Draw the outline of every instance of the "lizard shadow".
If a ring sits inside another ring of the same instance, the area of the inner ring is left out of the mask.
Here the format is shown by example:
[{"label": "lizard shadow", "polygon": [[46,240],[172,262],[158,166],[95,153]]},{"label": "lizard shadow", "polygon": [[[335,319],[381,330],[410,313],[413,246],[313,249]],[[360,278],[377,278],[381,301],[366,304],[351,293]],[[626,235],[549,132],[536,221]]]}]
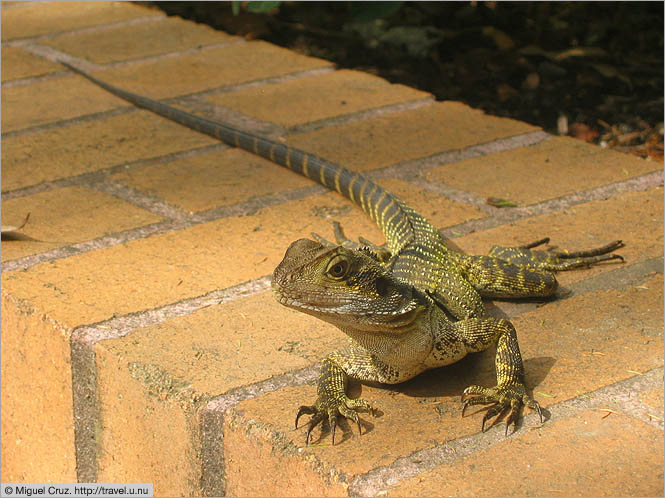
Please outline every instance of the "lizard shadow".
[{"label": "lizard shadow", "polygon": [[[491,347],[479,353],[471,353],[461,360],[450,365],[428,370],[405,382],[393,385],[353,382],[349,384],[349,397],[354,398],[360,397],[364,385],[370,386],[415,398],[444,398],[443,403],[438,405],[436,409],[446,411],[462,408],[461,395],[465,388],[471,385],[480,385],[488,387],[496,385],[495,354],[497,348]],[[528,394],[533,395],[533,391],[548,375],[557,360],[549,355],[523,359]],[[486,305],[488,315],[500,318],[510,318],[506,312],[490,301]],[[374,427],[367,416],[362,419],[363,432],[370,432]],[[528,300],[527,308],[543,304],[551,299]],[[478,406],[466,411],[468,416],[484,411],[488,406]],[[546,409],[542,409],[544,420],[550,419],[550,414]],[[375,417],[380,418],[384,413],[378,409]],[[521,425],[523,419],[519,418],[517,428]],[[351,424],[344,429],[351,430]],[[491,425],[497,424],[497,418]],[[516,305],[520,307],[521,300]]]},{"label": "lizard shadow", "polygon": [[[348,396],[353,399],[362,397],[363,386],[369,386],[415,398],[444,398],[436,408],[440,413],[447,412],[461,413],[462,409],[461,395],[465,388],[474,384],[490,387],[496,384],[494,361],[494,347],[479,353],[473,353],[451,365],[428,370],[408,381],[394,385],[366,382],[351,381],[348,387]],[[533,390],[544,380],[557,360],[547,355],[523,360],[526,373],[526,380],[529,394],[533,396]],[[355,436],[354,423],[339,416],[337,431],[342,436],[335,440],[341,442]],[[383,417],[384,412],[378,407],[373,417],[360,415],[360,421],[363,434],[372,432],[375,426],[371,419]],[[466,417],[485,411],[490,405],[478,406],[467,410]],[[550,419],[551,415],[547,409],[541,407],[544,422]],[[505,417],[506,412],[489,423],[488,428],[492,427]],[[519,430],[525,420],[520,416],[514,430]],[[320,437],[330,433],[326,423]]]},{"label": "lizard shadow", "polygon": [[[353,399],[362,397],[363,386],[369,386],[415,398],[450,398],[437,406],[437,410],[447,411],[462,410],[461,395],[465,388],[471,385],[480,385],[490,387],[496,385],[495,357],[496,347],[491,347],[479,353],[471,353],[461,360],[450,365],[428,370],[405,382],[393,385],[370,382],[351,381],[348,386],[347,395]],[[563,294],[547,298],[540,298],[513,300],[497,300],[502,307],[497,306],[493,301],[485,302],[487,314],[497,318],[511,319],[506,310],[512,315],[529,310],[567,295]],[[533,390],[543,382],[556,362],[555,357],[541,356],[523,359],[528,393],[533,396]],[[343,442],[356,434],[355,423],[339,416],[336,441]],[[378,407],[373,417],[360,415],[362,434],[373,432],[375,425],[370,421],[374,418],[381,418],[385,413]],[[479,405],[468,410],[466,416],[470,416],[488,409],[487,405],[483,406]],[[544,422],[550,418],[549,410],[542,408]],[[326,423],[320,437],[330,434]],[[523,417],[517,421],[515,431],[523,424]],[[505,414],[491,422],[488,427],[495,425]]]}]

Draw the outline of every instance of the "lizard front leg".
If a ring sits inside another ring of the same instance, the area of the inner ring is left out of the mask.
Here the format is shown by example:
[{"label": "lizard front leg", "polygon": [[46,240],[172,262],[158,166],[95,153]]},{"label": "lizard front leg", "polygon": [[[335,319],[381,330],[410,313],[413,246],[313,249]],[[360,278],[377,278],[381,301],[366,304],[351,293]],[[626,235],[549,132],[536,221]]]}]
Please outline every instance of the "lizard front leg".
[{"label": "lizard front leg", "polygon": [[474,385],[467,387],[464,391],[462,397],[463,405],[462,416],[468,406],[479,404],[491,404],[484,416],[482,422],[482,431],[485,432],[485,425],[488,420],[509,410],[508,416],[506,420],[506,435],[511,424],[515,425],[522,406],[526,406],[538,412],[541,422],[543,421],[542,413],[539,404],[532,397],[528,395],[524,381],[524,371],[515,328],[508,320],[489,317],[482,317],[460,321],[452,324],[469,352],[476,352],[488,349],[496,340],[497,344],[495,362],[497,385],[491,388]]},{"label": "lizard front leg", "polygon": [[323,361],[317,387],[317,399],[313,406],[304,405],[299,408],[296,415],[295,425],[297,429],[299,418],[304,414],[313,415],[309,421],[306,434],[306,444],[309,444],[311,431],[327,418],[330,428],[333,445],[334,444],[337,421],[339,415],[351,420],[357,424],[359,433],[361,433],[361,426],[357,411],[362,410],[374,413],[374,409],[369,402],[361,399],[351,399],[347,396],[346,391],[349,378],[367,381],[383,381],[384,377],[377,368],[376,362],[367,351],[359,347],[355,347],[333,352]]}]

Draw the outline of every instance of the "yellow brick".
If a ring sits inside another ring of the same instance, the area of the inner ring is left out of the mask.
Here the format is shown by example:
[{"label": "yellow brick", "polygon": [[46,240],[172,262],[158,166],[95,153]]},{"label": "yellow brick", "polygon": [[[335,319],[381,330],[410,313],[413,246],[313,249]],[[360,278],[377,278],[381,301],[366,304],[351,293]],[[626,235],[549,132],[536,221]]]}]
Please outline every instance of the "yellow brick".
[{"label": "yellow brick", "polygon": [[189,212],[195,212],[246,201],[252,198],[312,185],[312,181],[276,164],[239,149],[232,148],[220,151],[215,151],[168,163],[149,167],[128,169],[112,176],[113,180],[150,193]]},{"label": "yellow brick", "polygon": [[72,399],[72,382],[69,337],[71,330],[61,326],[30,306],[27,302],[15,299],[2,289],[2,361],[1,365],[2,379],[1,403],[2,409],[1,426],[2,446],[2,478],[8,482],[76,482],[76,469]]},{"label": "yellow brick", "polygon": [[444,464],[408,480],[390,490],[389,496],[430,496],[439,494],[443,488],[446,494],[460,496],[660,496],[663,488],[663,432],[625,415],[613,414],[605,419],[602,412],[585,411],[571,419],[557,422],[547,430],[531,431],[521,437],[507,439],[489,449],[461,458],[452,465]]},{"label": "yellow brick", "polygon": [[[2,82],[5,82],[28,77],[40,76],[55,71],[60,70],[62,66],[47,60],[42,59],[27,52],[17,47],[2,47]],[[4,88],[3,93],[8,90]]]},{"label": "yellow brick", "polygon": [[2,139],[2,189],[6,191],[99,170],[126,162],[150,158],[218,142],[146,111],[132,111],[131,113],[92,122],[78,124],[31,134]]},{"label": "yellow brick", "polygon": [[13,131],[102,111],[125,105],[122,100],[97,87],[92,87],[81,78],[65,77],[5,89],[2,93],[2,126],[4,131]]},{"label": "yellow brick", "polygon": [[123,21],[142,17],[157,16],[164,16],[161,12],[144,8],[132,3],[120,2],[31,2],[5,9],[1,12],[2,26],[2,41],[65,32],[71,30]]},{"label": "yellow brick", "polygon": [[485,217],[484,213],[473,206],[449,200],[444,197],[401,180],[391,179],[380,179],[376,182],[428,219],[436,228],[444,228],[465,222],[470,220]]},{"label": "yellow brick", "polygon": [[125,89],[155,99],[162,99],[202,91],[227,85],[233,85],[313,69],[331,67],[329,62],[297,54],[290,51],[262,41],[253,41],[185,54],[175,57],[164,58],[157,61],[111,69],[95,75],[108,82]]},{"label": "yellow brick", "polygon": [[229,42],[237,38],[204,25],[174,17],[156,17],[149,22],[114,27],[100,32],[89,32],[65,34],[55,39],[41,43],[71,55],[99,64],[104,64],[142,57],[147,57],[190,49],[215,43]]},{"label": "yellow brick", "polygon": [[485,115],[482,111],[472,109],[463,104],[454,102],[443,102],[429,106],[345,125],[292,136],[287,139],[288,144],[358,171],[365,171],[413,159],[426,157],[434,154],[466,147],[537,130],[534,126],[509,119]]},{"label": "yellow brick", "polygon": [[69,187],[2,202],[2,215],[3,225],[18,226],[29,212],[29,222],[19,233],[29,238],[25,239],[2,241],[2,260],[7,261],[95,238],[103,235],[157,222],[163,218],[104,193],[77,187]]},{"label": "yellow brick", "polygon": [[486,197],[496,197],[509,200],[520,205],[526,205],[597,187],[653,171],[662,169],[662,164],[643,160],[633,156],[603,149],[576,139],[564,137],[556,137],[532,146],[510,150],[434,168],[427,173],[427,179]]},{"label": "yellow brick", "polygon": [[206,99],[216,104],[227,107],[262,120],[285,126],[291,126],[403,102],[426,98],[431,95],[397,84],[392,84],[381,78],[363,72],[344,70],[339,70],[331,73],[309,78],[302,78],[277,84],[245,89],[236,92],[219,94]]},{"label": "yellow brick", "polygon": [[102,426],[98,434],[97,446],[98,482],[153,482],[155,496],[196,496],[200,470],[198,429],[196,425],[196,403],[189,396],[187,388],[178,384],[177,379],[166,379],[155,369],[150,374],[172,384],[165,390],[151,390],[152,386],[136,381],[144,372],[120,358],[109,355],[99,343],[95,348],[98,375],[97,382],[97,393]]}]

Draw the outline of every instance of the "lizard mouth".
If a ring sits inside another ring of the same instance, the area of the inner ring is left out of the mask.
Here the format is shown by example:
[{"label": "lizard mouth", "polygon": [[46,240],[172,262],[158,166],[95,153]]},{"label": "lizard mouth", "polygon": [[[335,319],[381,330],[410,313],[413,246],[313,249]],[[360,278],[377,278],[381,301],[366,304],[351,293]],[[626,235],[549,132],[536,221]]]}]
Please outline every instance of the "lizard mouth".
[{"label": "lizard mouth", "polygon": [[402,306],[396,309],[391,307],[383,310],[375,306],[369,306],[365,309],[358,309],[353,307],[353,301],[347,300],[338,300],[333,302],[327,301],[324,303],[307,303],[295,297],[283,294],[279,288],[273,286],[273,293],[276,299],[281,305],[307,313],[321,316],[331,315],[349,317],[352,321],[361,317],[367,319],[372,316],[381,321],[389,317],[395,317],[404,316],[414,311],[418,306],[416,302],[412,301],[404,302]]},{"label": "lizard mouth", "polygon": [[279,303],[287,307],[300,310],[310,310],[330,314],[335,313],[334,308],[344,304],[340,302],[315,304],[309,304],[296,297],[284,294],[278,286],[273,285],[273,294]]}]

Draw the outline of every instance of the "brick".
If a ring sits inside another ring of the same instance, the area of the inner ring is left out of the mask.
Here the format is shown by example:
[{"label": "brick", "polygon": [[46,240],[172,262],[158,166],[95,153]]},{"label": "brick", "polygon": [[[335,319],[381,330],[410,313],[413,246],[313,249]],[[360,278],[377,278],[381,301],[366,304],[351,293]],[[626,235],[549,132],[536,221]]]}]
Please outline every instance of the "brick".
[{"label": "brick", "polygon": [[[308,473],[307,480],[299,484],[304,492],[310,486],[325,495],[334,493],[338,484],[349,483],[355,476],[392,463],[398,458],[443,442],[479,432],[481,416],[472,409],[465,418],[460,418],[460,393],[470,384],[493,385],[495,381],[493,350],[471,356],[448,367],[428,371],[408,382],[388,388],[352,385],[351,397],[362,396],[380,409],[378,418],[363,414],[363,435],[359,438],[353,423],[339,421],[340,435],[332,448],[328,431],[321,439],[319,428],[312,433],[314,446],[304,447],[304,428],[293,431],[293,417],[298,406],[315,401],[317,388],[309,386],[287,388],[242,402],[229,411],[225,425],[225,459],[244,462],[244,455],[260,455],[266,466],[293,466],[291,459],[298,458]],[[633,376],[628,370],[645,371],[663,365],[662,318],[662,275],[646,280],[645,285],[619,290],[594,292],[553,303],[518,317],[515,321],[525,362],[528,382],[543,407],[562,401]],[[227,475],[227,491],[231,494],[268,494],[275,486],[299,486],[281,475],[263,485],[250,480],[252,471],[240,466]],[[521,436],[538,418],[530,413],[517,433]],[[602,348],[603,355],[589,354]],[[492,430],[503,433],[502,426]],[[653,338],[658,329],[661,335]],[[301,333],[294,327],[294,335]]]},{"label": "brick", "polygon": [[291,136],[286,140],[289,145],[308,151],[357,171],[366,171],[413,159],[427,157],[434,154],[459,149],[486,142],[534,131],[539,128],[510,119],[490,116],[457,102],[441,102],[429,106],[344,125]]},{"label": "brick", "polygon": [[339,70],[332,73],[274,84],[240,90],[232,93],[224,93],[205,98],[215,104],[224,106],[262,120],[285,126],[291,126],[352,113],[383,106],[430,97],[430,94],[416,90],[397,84],[392,84],[381,78],[362,72],[346,70]]},{"label": "brick", "polygon": [[[109,70],[97,76],[122,88],[156,99],[191,93],[215,87],[286,74],[293,72],[329,66],[328,62],[294,54],[284,49],[261,42],[252,42],[232,45],[142,64],[139,69],[134,65]],[[72,75],[68,77],[5,89],[2,93],[2,127],[6,132],[103,111],[129,104],[79,76]]]},{"label": "brick", "polygon": [[103,249],[35,266],[26,271],[3,275],[3,289],[20,298],[29,299],[35,307],[59,322],[74,327],[175,302],[270,274],[281,260],[288,245],[298,237],[308,237],[311,231],[318,231],[325,235],[330,233],[326,220],[338,219],[351,235],[361,233],[373,240],[380,240],[380,234],[367,217],[358,216],[349,202],[332,192],[262,210],[251,216],[232,217]]},{"label": "brick", "polygon": [[124,101],[97,87],[93,87],[80,77],[66,77],[37,82],[29,85],[23,85],[4,89],[2,93],[2,126],[4,131],[13,131],[54,122],[63,119],[68,119],[125,105]]},{"label": "brick", "polygon": [[[29,77],[40,76],[61,69],[61,65],[37,57],[17,47],[2,47],[2,83],[6,82]],[[4,93],[8,89],[2,89]]]},{"label": "brick", "polygon": [[[593,201],[564,210],[522,220],[488,230],[471,234],[454,240],[464,251],[473,254],[486,254],[493,245],[515,246],[534,241],[546,236],[551,237],[551,244],[563,249],[576,250],[598,247],[617,239],[623,240],[626,246],[616,251],[625,258],[627,264],[632,264],[663,255],[663,188],[659,187],[643,192],[627,192],[616,195],[606,200]],[[557,279],[563,286],[617,269],[618,263],[611,263],[595,265],[591,268],[557,273]]]},{"label": "brick", "polygon": [[331,62],[296,54],[290,51],[262,41],[253,41],[199,51],[140,64],[110,69],[95,75],[110,83],[136,93],[155,99],[167,98],[232,85],[314,69],[332,67]]},{"label": "brick", "polygon": [[[252,154],[232,148],[197,155],[175,162],[153,166],[132,168],[113,175],[112,179],[156,196],[189,212],[195,212],[243,202],[259,196],[275,194],[313,185],[313,181]],[[415,208],[437,226],[448,226],[484,216],[482,212],[472,206],[448,200],[434,193],[397,179],[380,179],[376,182]],[[365,216],[359,208],[354,207],[356,217]]]},{"label": "brick", "polygon": [[46,192],[2,202],[3,225],[20,225],[28,212],[31,216],[29,222],[21,231],[28,239],[2,241],[2,260],[7,261],[92,239],[113,232],[117,232],[160,221],[162,218],[149,212],[103,193],[78,187],[71,187]]},{"label": "brick", "polygon": [[437,228],[448,227],[474,219],[482,218],[486,215],[474,206],[449,200],[437,194],[404,181],[396,179],[378,179],[376,182],[410,206],[432,223]]},{"label": "brick", "polygon": [[2,391],[1,444],[2,478],[8,482],[76,482],[76,471],[72,401],[72,384],[69,339],[71,331],[57,324],[32,307],[30,303],[12,298],[2,286],[2,325],[1,344],[2,352],[1,375]]},{"label": "brick", "polygon": [[645,392],[640,395],[640,401],[644,404],[649,407],[649,415],[654,416],[662,420],[664,412],[663,408],[664,402],[664,397],[663,390],[659,388],[651,390]]},{"label": "brick", "polygon": [[[109,355],[102,346],[97,345],[95,349],[98,373],[97,388],[101,428],[97,434],[97,482],[153,482],[155,496],[196,496],[197,486],[200,470],[199,456],[200,448],[196,418],[197,399],[193,399],[191,390],[176,378],[171,378],[149,365],[128,364],[123,358]],[[139,381],[149,377],[153,384]]]},{"label": "brick", "polygon": [[189,212],[196,212],[246,201],[256,197],[292,190],[314,184],[311,180],[254,155],[235,148],[204,153],[180,160],[155,166],[131,168],[111,176],[113,180],[147,192],[160,198]]},{"label": "brick", "polygon": [[[488,449],[465,456],[450,464],[444,464],[408,480],[390,489],[389,496],[437,496],[443,493],[453,496],[659,496],[663,489],[663,432],[625,415],[614,414],[602,419],[602,412],[585,411],[570,419],[559,421],[547,429],[533,430],[506,440]],[[572,453],[583,456],[583,463],[579,458],[571,457]]]},{"label": "brick", "polygon": [[204,46],[216,43],[230,42],[239,39],[204,25],[174,17],[155,17],[148,22],[136,24],[114,26],[100,31],[92,31],[64,34],[52,40],[48,40],[41,43],[73,56],[98,64],[104,64],[170,53]]},{"label": "brick", "polygon": [[163,16],[161,12],[140,7],[133,4],[117,2],[82,3],[74,2],[51,2],[47,3],[30,3],[3,10],[1,14],[2,24],[2,41],[13,40],[63,32],[83,28],[130,20],[142,17]]},{"label": "brick", "polygon": [[[252,384],[289,371],[303,368],[317,362],[332,348],[344,346],[347,338],[333,326],[324,327],[316,320],[279,305],[269,290],[221,305],[208,307],[189,315],[175,318],[137,330],[126,336],[101,342],[97,347],[107,355],[119,358],[137,372],[137,381],[140,372],[158,371],[186,386],[199,397],[220,395],[240,386]],[[158,384],[152,379],[146,379],[145,384]],[[298,334],[292,332],[297,328]]]},{"label": "brick", "polygon": [[[100,341],[96,346],[99,400],[103,425],[99,435],[99,481],[121,478],[126,481],[154,482],[156,495],[200,494],[196,480],[201,465],[199,451],[200,418],[193,416],[206,400],[230,390],[310,365],[318,361],[325,351],[346,344],[346,338],[332,327],[321,327],[319,321],[278,305],[269,291],[220,305],[208,307],[189,315],[175,318],[137,330],[124,337]],[[296,326],[299,332],[295,338],[293,331]]]},{"label": "brick", "polygon": [[509,200],[520,205],[527,205],[597,187],[661,169],[662,165],[632,156],[605,149],[568,137],[555,137],[532,146],[514,149],[433,168],[425,175],[428,180],[441,183],[485,197],[496,197]]},{"label": "brick", "polygon": [[[248,428],[244,419],[237,420],[232,416],[226,416],[224,422],[225,490],[226,496],[348,496],[346,481],[333,471],[327,474],[325,468],[319,468],[318,462],[309,455],[304,455],[280,434],[273,432],[271,427],[253,424]],[[248,444],[247,433],[261,441],[255,444]],[[305,460],[303,456],[311,458]]]},{"label": "brick", "polygon": [[2,188],[6,191],[99,170],[127,162],[154,157],[218,142],[213,139],[190,130],[146,111],[133,111],[128,114],[111,117],[97,121],[75,124],[42,132],[3,138],[2,147]]},{"label": "brick", "polygon": [[[643,284],[623,290],[611,290],[588,293],[570,299],[552,302],[533,312],[523,314],[512,320],[518,332],[520,347],[525,358],[527,376],[541,405],[545,407],[552,403],[571,398],[579,394],[588,392],[633,376],[635,371],[644,372],[663,365],[663,275],[659,274],[648,278]],[[549,397],[538,396],[538,392],[546,393]]]},{"label": "brick", "polygon": [[[351,398],[361,397],[379,408],[377,417],[361,414],[363,435],[358,436],[356,424],[339,419],[335,446],[330,445],[330,435],[327,428],[323,436],[318,428],[312,432],[312,445],[305,447],[305,433],[308,417],[304,416],[299,423],[300,427],[294,431],[294,418],[299,405],[313,404],[316,399],[316,386],[286,388],[260,397],[242,402],[227,412],[224,429],[225,457],[229,462],[244,461],[243,455],[252,454],[265,446],[272,447],[272,457],[262,459],[267,466],[294,466],[289,461],[296,456],[310,475],[306,482],[289,483],[289,477],[283,474],[268,483],[251,481],[251,468],[234,466],[233,473],[227,473],[227,494],[232,495],[270,495],[272,487],[293,486],[297,490],[300,485],[303,495],[310,484],[327,488],[340,483],[345,486],[356,476],[377,467],[391,464],[396,458],[405,457],[422,448],[431,446],[436,442],[475,433],[480,430],[480,420],[472,417],[460,418],[459,394],[474,379],[467,375],[463,386],[442,384],[440,371],[437,379],[428,373],[400,386],[382,387],[351,385]],[[440,416],[431,400],[433,394],[439,402],[443,397],[447,411]],[[429,381],[425,388],[429,399],[414,391],[414,385]],[[333,494],[330,489],[322,495]],[[294,329],[294,335],[301,332]]]}]

